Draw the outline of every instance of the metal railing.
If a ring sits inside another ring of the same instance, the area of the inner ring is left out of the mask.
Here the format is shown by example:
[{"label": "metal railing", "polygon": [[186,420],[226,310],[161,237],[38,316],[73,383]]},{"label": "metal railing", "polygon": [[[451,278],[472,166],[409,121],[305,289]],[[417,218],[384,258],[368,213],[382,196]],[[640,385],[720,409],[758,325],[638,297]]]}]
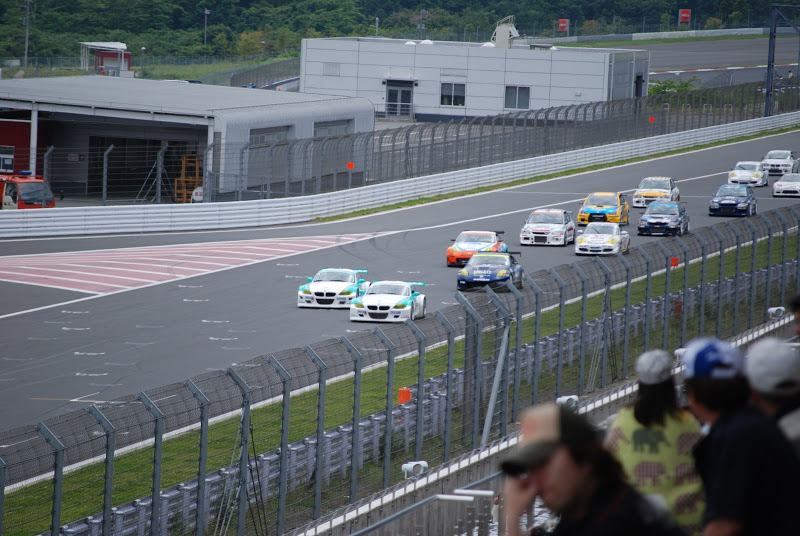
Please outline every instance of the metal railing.
[{"label": "metal railing", "polygon": [[[234,367],[98,405],[90,412],[71,412],[40,423],[0,433],[0,455],[5,499],[2,518],[4,534],[32,534],[67,523],[72,534],[84,534],[102,519],[125,531],[134,526],[167,527],[176,534],[195,533],[198,514],[238,530],[257,522],[276,533],[307,524],[327,512],[384,489],[402,478],[400,464],[413,459],[441,463],[510,435],[520,409],[528,404],[572,394],[582,396],[604,390],[631,377],[635,355],[648,348],[674,349],[700,333],[727,338],[762,323],[771,307],[800,292],[798,250],[800,211],[793,207],[703,228],[681,238],[669,238],[635,247],[629,255],[584,260],[527,275],[521,289],[505,286],[457,295],[459,303],[408,325],[392,325],[262,356]],[[410,401],[399,404],[396,396],[398,388],[410,388]]]}]

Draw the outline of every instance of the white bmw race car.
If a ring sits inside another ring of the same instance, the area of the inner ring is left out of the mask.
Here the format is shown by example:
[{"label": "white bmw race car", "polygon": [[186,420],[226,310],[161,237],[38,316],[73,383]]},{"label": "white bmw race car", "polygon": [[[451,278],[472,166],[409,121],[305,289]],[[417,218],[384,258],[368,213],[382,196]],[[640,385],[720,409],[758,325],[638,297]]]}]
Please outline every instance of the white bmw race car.
[{"label": "white bmw race car", "polygon": [[755,161],[739,161],[736,165],[728,174],[728,184],[739,184],[753,186],[768,186],[768,173],[764,168],[761,162]]},{"label": "white bmw race car", "polygon": [[627,253],[630,249],[630,238],[628,232],[620,230],[619,224],[615,223],[590,223],[578,238],[575,247],[575,253],[579,255],[612,255],[618,253]]},{"label": "white bmw race car", "polygon": [[574,243],[576,235],[576,225],[568,211],[556,209],[539,209],[531,213],[520,232],[520,245],[558,245],[565,246],[569,243]]},{"label": "white bmw race car", "polygon": [[680,201],[680,191],[673,179],[669,177],[654,176],[652,177],[646,177],[642,180],[632,196],[632,206],[638,208],[644,208],[652,202],[657,201]]},{"label": "white bmw race car", "polygon": [[414,320],[422,318],[426,315],[426,296],[417,291],[418,287],[424,286],[424,282],[384,281],[373,282],[365,294],[353,300],[350,306],[350,321],[359,321],[403,322],[407,319]]},{"label": "white bmw race car", "polygon": [[313,278],[308,277],[308,283],[298,288],[297,307],[322,308],[350,308],[351,301],[366,291],[371,284],[362,277],[369,272],[364,269],[328,268],[319,271]]},{"label": "white bmw race car", "polygon": [[798,170],[798,162],[793,151],[787,150],[771,150],[762,158],[762,163],[766,172],[771,175],[782,175],[786,173],[796,173]]}]

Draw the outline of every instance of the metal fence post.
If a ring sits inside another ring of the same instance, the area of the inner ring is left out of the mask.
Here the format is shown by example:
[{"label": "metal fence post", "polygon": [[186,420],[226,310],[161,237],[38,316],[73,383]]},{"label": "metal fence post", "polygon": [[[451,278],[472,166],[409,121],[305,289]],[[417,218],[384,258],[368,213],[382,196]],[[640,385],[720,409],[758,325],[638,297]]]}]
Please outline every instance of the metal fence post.
[{"label": "metal fence post", "polygon": [[688,317],[687,308],[689,284],[689,259],[690,251],[688,247],[681,238],[676,237],[675,241],[683,251],[684,255],[683,280],[683,302],[681,312],[681,327],[680,346],[683,347],[686,341],[687,335],[687,323]]},{"label": "metal fence post", "polygon": [[[318,409],[315,457],[314,485],[315,487],[314,496],[313,519],[318,519],[320,515],[322,495],[323,471],[324,431],[325,406],[327,375],[327,365],[310,346],[306,346],[303,350],[317,367],[319,371],[318,386]],[[391,416],[387,414],[387,422]]]},{"label": "metal fence post", "polygon": [[[751,260],[751,275],[750,302],[748,326],[752,328],[754,324],[756,293],[757,287],[756,283],[757,259],[758,229],[755,226],[749,219],[745,218],[744,221],[750,230],[752,235]],[[739,262],[740,252],[737,250],[737,263],[736,276],[737,282],[739,275]],[[736,302],[738,309],[738,296]],[[738,245],[738,234],[737,236],[737,247]],[[732,224],[731,228],[735,228]],[[736,326],[735,321],[733,326]],[[740,250],[742,248],[736,248]],[[737,290],[738,292],[738,283]]]},{"label": "metal fence post", "polygon": [[587,303],[588,299],[587,284],[589,278],[581,268],[575,263],[571,263],[570,267],[577,273],[581,280],[582,304],[580,330],[579,361],[578,396],[583,395],[584,378],[585,370],[585,349],[586,345],[585,338],[585,334],[587,311]]},{"label": "metal fence post", "polygon": [[[496,378],[500,377],[501,381],[499,388],[503,395],[501,403],[500,430],[501,437],[506,437],[507,433],[508,411],[508,384],[509,382],[508,373],[510,330],[512,314],[495,293],[488,285],[483,288],[497,309],[499,314],[502,318],[503,330],[501,346],[498,356],[497,363]],[[487,419],[491,419],[491,413],[487,412]],[[492,397],[497,398],[497,393],[493,392]]]},{"label": "metal fence post", "polygon": [[115,442],[115,428],[110,421],[106,418],[94,403],[88,409],[88,411],[104,429],[106,437],[105,462],[104,483],[102,532],[103,536],[111,536],[112,499],[114,464]]},{"label": "metal fence post", "polygon": [[442,324],[447,331],[448,345],[448,355],[446,385],[445,429],[444,434],[444,442],[443,463],[448,463],[450,459],[450,452],[453,398],[454,353],[455,339],[455,328],[441,311],[437,311],[433,314]]},{"label": "metal fence post", "polygon": [[603,329],[602,352],[601,377],[601,388],[605,388],[607,380],[607,374],[609,351],[609,347],[611,340],[611,330],[609,324],[611,317],[611,271],[605,263],[598,256],[593,259],[605,274],[605,283],[603,313]]},{"label": "metal fence post", "polygon": [[563,345],[564,327],[566,282],[558,274],[553,268],[546,270],[556,282],[559,288],[559,319],[557,341],[557,353],[556,366],[557,370],[555,392],[555,397],[558,398],[561,394],[563,366]]},{"label": "metal fence post", "polygon": [[645,299],[643,345],[643,350],[647,351],[649,347],[650,313],[651,303],[651,293],[652,269],[653,259],[641,245],[636,247],[636,249],[644,259],[646,264],[646,284]]},{"label": "metal fence post", "polygon": [[536,404],[537,402],[540,361],[540,353],[539,344],[541,320],[541,304],[543,291],[533,279],[525,273],[523,279],[527,285],[533,289],[535,294],[534,338],[533,342],[534,346],[534,370],[532,390],[532,397],[531,404]]},{"label": "metal fence post", "polygon": [[789,222],[780,210],[775,210],[774,213],[781,222],[782,228],[782,240],[781,263],[780,292],[780,299],[779,303],[782,305],[785,304],[786,278],[787,248],[787,239],[789,230],[788,226]]},{"label": "metal fence post", "polygon": [[[769,315],[768,311],[771,302],[772,286],[771,272],[773,251],[774,226],[771,221],[760,214],[756,215],[767,225],[767,257],[766,268],[767,272],[766,279],[765,300],[764,307],[764,317],[763,322],[765,323],[769,321]],[[754,255],[755,257],[756,249],[754,245]],[[754,273],[752,277],[756,277]]]},{"label": "metal fence post", "polygon": [[166,142],[162,141],[162,146],[157,155],[157,167],[156,188],[155,203],[160,204],[162,200],[162,180],[164,173],[164,165],[163,161],[165,152],[170,148]]},{"label": "metal fence post", "polygon": [[719,263],[717,293],[717,315],[716,330],[715,335],[717,339],[721,338],[722,315],[723,309],[722,291],[724,280],[724,265],[725,243],[725,237],[715,226],[711,226],[710,229],[717,236],[719,243]]},{"label": "metal fence post", "polygon": [[[274,356],[270,356],[267,361],[272,366],[282,379],[282,414],[281,437],[279,479],[279,489],[277,519],[277,527],[276,534],[283,534],[287,496],[288,468],[288,436],[290,416],[291,384],[291,377]],[[317,480],[322,481],[323,478],[321,473],[317,473]],[[244,519],[243,511],[240,513],[242,521],[242,532],[244,529],[243,523]],[[243,494],[240,490],[240,501]]]},{"label": "metal fence post", "polygon": [[3,529],[4,507],[5,486],[6,476],[6,469],[7,465],[1,457],[0,459],[0,532],[1,534]]},{"label": "metal fence post", "polygon": [[[50,178],[50,168],[52,156],[55,146],[49,146],[44,155],[43,162],[43,179],[44,183],[49,185],[51,183]],[[47,201],[43,189],[42,192],[42,208],[46,208]]]},{"label": "metal fence post", "polygon": [[104,153],[103,158],[103,168],[102,191],[102,202],[103,206],[107,205],[108,176],[108,161],[109,155],[114,148],[114,144],[111,144]]},{"label": "metal fence post", "polygon": [[516,423],[519,409],[519,392],[521,377],[522,328],[523,326],[523,304],[524,296],[509,279],[506,282],[506,286],[514,296],[516,301],[516,310],[515,357],[513,380],[513,393],[512,398],[511,421]]},{"label": "metal fence post", "polygon": [[[474,320],[474,331],[473,335],[476,355],[473,363],[469,363],[469,341],[465,339],[465,375],[472,385],[473,420],[472,425],[472,449],[476,450],[479,446],[480,413],[481,405],[482,367],[482,352],[483,320],[469,301],[465,298],[461,292],[456,292],[455,297],[465,310],[466,314]],[[465,391],[465,397],[469,395],[469,391]],[[468,323],[467,332],[470,328]],[[468,371],[471,366],[472,371]]]},{"label": "metal fence post", "polygon": [[160,533],[160,488],[162,467],[162,463],[164,415],[151,399],[144,392],[140,392],[136,397],[155,418],[154,447],[154,462],[152,488],[151,511],[151,519],[150,532],[151,536],[158,536]]},{"label": "metal fence post", "polygon": [[63,444],[43,422],[39,422],[36,429],[44,436],[46,441],[54,450],[54,467],[53,488],[50,532],[51,536],[60,534],[60,523],[62,504],[63,468],[65,446]]},{"label": "metal fence post", "polygon": [[[733,320],[733,334],[738,333],[738,326],[739,292],[741,271],[742,237],[741,231],[734,225],[729,225],[736,238],[736,259],[734,283],[734,297]],[[751,314],[748,324],[748,327],[752,327],[753,315]],[[751,277],[751,285],[753,281],[752,278],[756,275],[752,272]],[[753,248],[757,247],[754,239],[753,244]]]},{"label": "metal fence post", "polygon": [[795,256],[797,261],[796,263],[795,284],[794,296],[800,295],[800,212],[794,207],[789,207],[790,211],[792,212],[796,219],[798,231],[797,234],[797,247]]},{"label": "metal fence post", "polygon": [[[396,347],[380,328],[375,328],[373,332],[381,341],[387,349],[387,391],[386,400],[384,442],[383,487],[388,488],[390,484],[391,454],[391,442],[393,423],[392,413],[394,396],[394,355]],[[448,399],[451,405],[453,403]],[[449,426],[447,431],[449,434]]]},{"label": "metal fence post", "polygon": [[700,287],[699,310],[699,319],[698,336],[702,337],[704,333],[705,297],[706,279],[707,247],[708,243],[698,232],[694,235],[701,247],[701,272]]},{"label": "metal fence post", "polygon": [[671,293],[671,264],[672,254],[661,242],[657,242],[656,244],[665,256],[665,285],[663,313],[663,332],[662,349],[666,350],[668,348],[669,322],[669,308]]},{"label": "metal fence post", "polygon": [[206,499],[206,478],[208,454],[209,403],[211,402],[190,378],[183,383],[187,388],[199,402],[201,411],[200,420],[200,438],[197,480],[198,484],[197,491],[197,499],[195,516],[196,522],[195,532],[196,536],[202,536],[205,531],[206,519],[205,521]]},{"label": "metal fence post", "polygon": [[628,321],[631,303],[632,271],[632,265],[621,253],[617,253],[617,258],[622,262],[625,267],[626,273],[626,287],[625,310],[623,320],[623,352],[622,379],[627,379],[627,369],[629,346],[629,336]]},{"label": "metal fence post", "polygon": [[357,493],[358,456],[360,441],[360,417],[362,362],[362,355],[346,337],[341,337],[339,340],[346,348],[353,358],[354,380],[354,397],[352,413],[351,457],[350,462],[351,466],[349,498],[349,504],[354,504]]},{"label": "metal fence post", "polygon": [[[215,142],[208,144],[203,152],[203,202],[210,202],[214,200],[214,194],[212,191],[212,184],[211,184],[213,168],[213,154],[212,152],[215,146]],[[210,119],[211,126],[213,126],[213,119]]]},{"label": "metal fence post", "polygon": [[[239,456],[239,473],[238,477],[239,487],[237,510],[237,536],[244,536],[244,529],[246,509],[248,504],[248,459],[249,447],[248,434],[250,426],[250,411],[251,389],[233,368],[228,368],[227,373],[240,389],[242,396],[241,445]],[[282,443],[281,448],[281,481],[284,476],[284,458],[287,452]],[[279,492],[279,511],[278,516],[280,525],[282,517],[281,505],[285,500],[281,502],[281,495]],[[284,392],[284,402],[287,397]]]},{"label": "metal fence post", "polygon": [[424,411],[423,404],[424,400],[425,368],[424,362],[425,358],[425,354],[426,338],[424,334],[411,319],[406,319],[405,323],[416,337],[418,341],[418,370],[416,399],[415,450],[415,459],[419,460],[422,459],[422,448],[424,437]]}]

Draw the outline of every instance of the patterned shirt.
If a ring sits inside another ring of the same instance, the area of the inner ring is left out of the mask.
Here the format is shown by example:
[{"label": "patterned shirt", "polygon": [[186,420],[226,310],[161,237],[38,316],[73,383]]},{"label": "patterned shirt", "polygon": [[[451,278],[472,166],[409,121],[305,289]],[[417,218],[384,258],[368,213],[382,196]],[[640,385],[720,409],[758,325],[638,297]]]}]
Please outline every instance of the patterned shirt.
[{"label": "patterned shirt", "polygon": [[702,436],[698,421],[686,410],[666,417],[664,425],[653,425],[646,427],[637,421],[632,406],[621,410],[609,428],[605,440],[605,445],[622,464],[630,482],[638,491],[671,512],[678,524],[689,534],[700,533],[702,516],[705,504],[701,481],[696,471],[692,449]]}]

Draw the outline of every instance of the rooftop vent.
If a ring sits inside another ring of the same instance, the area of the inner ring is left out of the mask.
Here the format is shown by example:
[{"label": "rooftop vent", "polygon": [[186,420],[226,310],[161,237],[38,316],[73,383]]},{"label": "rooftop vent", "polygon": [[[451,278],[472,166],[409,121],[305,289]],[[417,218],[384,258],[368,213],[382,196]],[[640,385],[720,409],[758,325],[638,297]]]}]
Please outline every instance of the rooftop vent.
[{"label": "rooftop vent", "polygon": [[496,28],[491,39],[497,47],[509,49],[511,48],[513,39],[519,37],[519,34],[515,27],[515,19],[513,15],[505,18],[497,22]]}]

